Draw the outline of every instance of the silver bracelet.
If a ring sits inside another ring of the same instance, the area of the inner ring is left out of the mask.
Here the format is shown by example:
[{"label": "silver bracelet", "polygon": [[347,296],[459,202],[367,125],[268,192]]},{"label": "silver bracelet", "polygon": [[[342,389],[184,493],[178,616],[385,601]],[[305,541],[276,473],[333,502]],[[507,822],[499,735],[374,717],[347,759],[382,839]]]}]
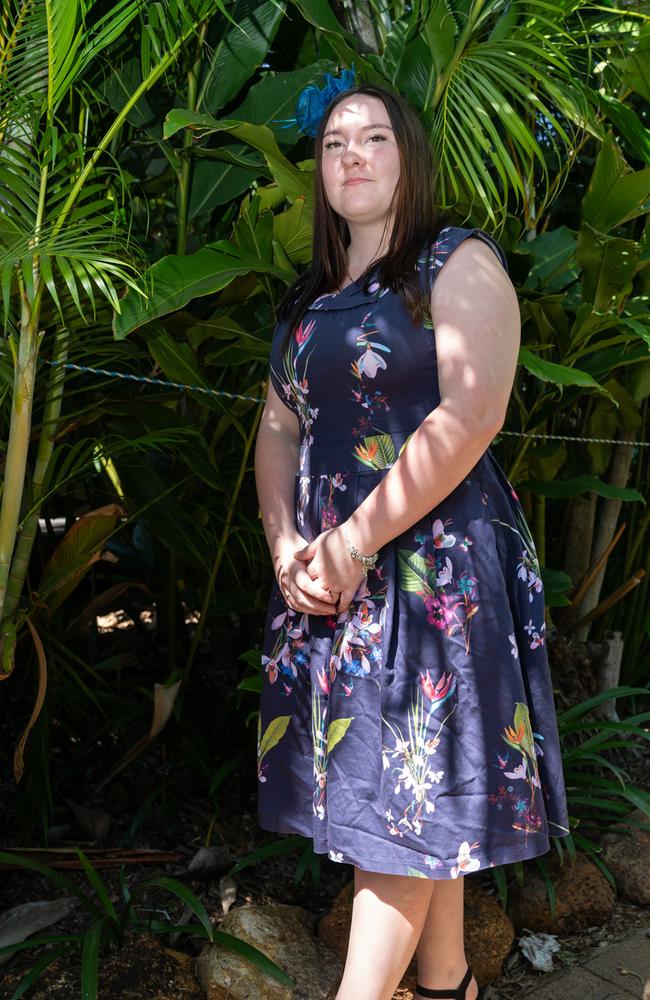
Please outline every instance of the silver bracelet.
[{"label": "silver bracelet", "polygon": [[362,564],[366,576],[369,569],[374,569],[378,556],[378,552],[372,555],[364,555],[354,546],[347,535],[347,531],[343,527],[343,535],[346,548],[351,556]]}]

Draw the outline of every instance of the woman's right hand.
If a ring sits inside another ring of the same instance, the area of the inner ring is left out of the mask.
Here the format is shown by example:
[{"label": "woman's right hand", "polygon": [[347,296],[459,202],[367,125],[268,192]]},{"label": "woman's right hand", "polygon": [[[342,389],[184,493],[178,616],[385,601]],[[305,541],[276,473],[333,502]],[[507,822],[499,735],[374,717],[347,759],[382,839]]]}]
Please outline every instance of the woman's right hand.
[{"label": "woman's right hand", "polygon": [[338,594],[331,594],[310,577],[307,571],[308,564],[295,559],[294,552],[305,546],[305,539],[297,532],[292,536],[284,539],[276,546],[273,556],[273,562],[278,585],[287,605],[294,610],[303,613],[322,615],[337,614]]}]

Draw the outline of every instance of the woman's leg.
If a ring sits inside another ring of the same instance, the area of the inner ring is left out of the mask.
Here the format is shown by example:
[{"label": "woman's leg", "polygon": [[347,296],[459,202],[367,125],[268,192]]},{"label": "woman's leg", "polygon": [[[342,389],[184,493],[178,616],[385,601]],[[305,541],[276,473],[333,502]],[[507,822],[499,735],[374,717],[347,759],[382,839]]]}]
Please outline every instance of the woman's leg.
[{"label": "woman's leg", "polygon": [[412,957],[428,913],[434,882],[428,879],[363,871],[355,867],[355,887],[348,952],[343,977],[335,1000],[390,1000]]},{"label": "woman's leg", "polygon": [[[455,989],[460,983],[468,967],[464,947],[464,876],[456,879],[435,880],[429,907],[417,947],[418,982],[429,989]],[[473,976],[466,991],[466,1000],[474,1000],[478,995],[478,986]],[[416,993],[413,1000],[421,1000],[420,995]]]}]

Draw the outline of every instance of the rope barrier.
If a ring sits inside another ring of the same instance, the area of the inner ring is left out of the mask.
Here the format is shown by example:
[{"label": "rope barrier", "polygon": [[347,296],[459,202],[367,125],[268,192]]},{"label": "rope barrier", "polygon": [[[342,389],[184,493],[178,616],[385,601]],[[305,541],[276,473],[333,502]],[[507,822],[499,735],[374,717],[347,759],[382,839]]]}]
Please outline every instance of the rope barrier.
[{"label": "rope barrier", "polygon": [[[47,359],[41,359],[43,363],[54,366],[87,374],[98,375],[106,377],[186,391],[198,392],[217,397],[224,397],[260,403],[265,403],[264,399],[247,395],[228,392],[224,390],[218,390],[203,386],[183,383],[122,372],[117,372],[101,368],[96,368],[73,363]],[[522,432],[499,430],[498,436],[503,435],[578,442],[626,445],[633,447],[650,447],[650,442],[624,441],[616,439],[594,438],[536,432]]]}]

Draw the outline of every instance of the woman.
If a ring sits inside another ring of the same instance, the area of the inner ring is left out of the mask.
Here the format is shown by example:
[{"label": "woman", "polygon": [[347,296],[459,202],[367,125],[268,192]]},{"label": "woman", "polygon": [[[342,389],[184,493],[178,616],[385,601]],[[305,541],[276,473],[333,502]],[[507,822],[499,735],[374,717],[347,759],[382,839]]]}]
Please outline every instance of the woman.
[{"label": "woman", "polygon": [[431,189],[432,163],[424,129],[409,105],[386,89],[365,84],[337,95],[320,121],[315,138],[316,173],[313,263],[286,297],[271,349],[270,383],[257,441],[255,467],[261,514],[276,573],[265,629],[258,755],[260,824],[264,829],[313,837],[315,851],[354,866],[355,891],[348,956],[336,1000],[389,1000],[416,948],[419,973],[416,1000],[431,996],[475,1000],[479,990],[463,951],[463,877],[475,870],[544,854],[550,837],[568,834],[565,794],[550,677],[544,644],[544,598],[535,551],[517,496],[487,447],[502,426],[515,372],[519,341],[518,305],[499,246],[480,230],[435,227]]}]

